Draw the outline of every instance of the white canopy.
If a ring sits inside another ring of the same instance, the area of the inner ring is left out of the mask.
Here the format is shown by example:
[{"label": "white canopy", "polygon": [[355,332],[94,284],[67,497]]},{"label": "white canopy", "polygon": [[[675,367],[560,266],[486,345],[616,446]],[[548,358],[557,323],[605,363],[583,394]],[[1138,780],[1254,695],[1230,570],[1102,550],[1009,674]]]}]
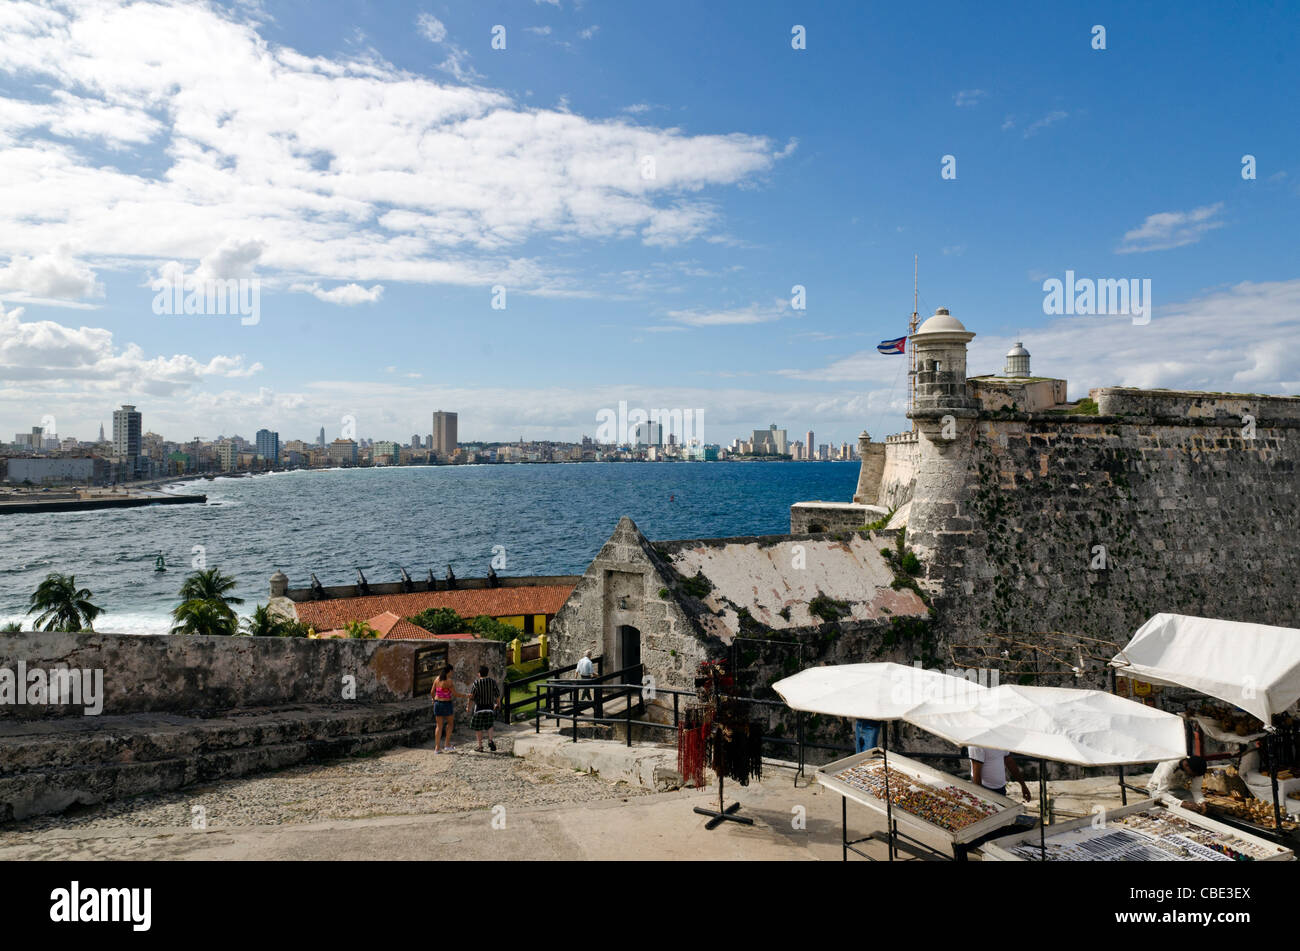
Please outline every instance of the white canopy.
[{"label": "white canopy", "polygon": [[899,720],[925,705],[938,709],[966,704],[988,689],[977,683],[940,672],[892,663],[870,663],[812,667],[775,683],[773,687],[791,709],[844,717],[875,720]]},{"label": "white canopy", "polygon": [[1300,699],[1300,629],[1171,614],[1156,614],[1137,631],[1128,645],[1111,662],[1118,674],[1153,683],[1184,686],[1225,701],[1252,714],[1266,723]]},{"label": "white canopy", "polygon": [[1187,753],[1183,722],[1178,716],[1100,691],[1069,688],[1005,685],[985,690],[964,708],[920,709],[909,715],[907,721],[957,745],[985,747],[1082,766],[1102,766],[1152,762],[1181,758]]}]

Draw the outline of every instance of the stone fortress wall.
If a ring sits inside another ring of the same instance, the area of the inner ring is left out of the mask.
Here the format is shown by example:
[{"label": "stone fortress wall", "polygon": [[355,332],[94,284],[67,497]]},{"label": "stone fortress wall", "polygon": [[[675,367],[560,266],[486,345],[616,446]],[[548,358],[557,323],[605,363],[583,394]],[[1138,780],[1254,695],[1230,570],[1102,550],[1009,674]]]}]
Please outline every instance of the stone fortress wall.
[{"label": "stone fortress wall", "polygon": [[[934,632],[945,659],[974,663],[999,653],[990,633],[1021,633],[1029,643],[1051,631],[1107,639],[1122,645],[1150,615],[1165,611],[1300,628],[1300,398],[1105,387],[1089,391],[1097,409],[1064,403],[1065,380],[974,378],[963,393],[952,368],[964,367],[965,329],[942,310],[913,337],[919,367],[915,432],[889,437],[875,503],[888,510],[906,501],[906,542],[923,563],[921,582],[934,600]],[[1084,683],[1106,686],[1104,667],[1085,663]],[[1003,660],[1011,670],[1026,659],[1013,652]],[[925,340],[931,321],[939,321],[935,343]],[[1039,682],[1085,685],[1060,677]]]}]

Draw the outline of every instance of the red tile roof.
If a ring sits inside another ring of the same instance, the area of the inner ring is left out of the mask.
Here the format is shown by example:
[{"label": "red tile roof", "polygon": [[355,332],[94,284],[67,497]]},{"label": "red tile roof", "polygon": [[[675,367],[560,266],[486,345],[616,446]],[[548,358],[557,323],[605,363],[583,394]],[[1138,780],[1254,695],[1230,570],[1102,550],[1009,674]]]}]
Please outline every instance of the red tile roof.
[{"label": "red tile roof", "polygon": [[[299,602],[295,604],[298,619],[318,631],[331,631],[343,628],[348,621],[365,620],[383,634],[377,621],[389,624],[387,637],[418,638],[414,631],[420,631],[426,639],[432,635],[403,619],[430,608],[451,608],[467,619],[483,615],[495,618],[536,614],[555,615],[574,589],[572,585],[556,585],[405,593]],[[395,623],[381,620],[388,613],[399,619]]]}]

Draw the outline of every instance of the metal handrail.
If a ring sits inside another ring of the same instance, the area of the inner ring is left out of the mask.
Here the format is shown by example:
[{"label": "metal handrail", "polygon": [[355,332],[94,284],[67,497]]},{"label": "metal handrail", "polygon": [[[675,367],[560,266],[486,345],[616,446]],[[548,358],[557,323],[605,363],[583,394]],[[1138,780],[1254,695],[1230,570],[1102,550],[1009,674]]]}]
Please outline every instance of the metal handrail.
[{"label": "metal handrail", "polygon": [[[538,681],[577,669],[577,663],[560,668],[543,670],[517,679],[504,681],[504,698],[502,706],[502,713],[506,723],[512,723],[512,710],[539,702],[535,692],[531,699],[521,701],[512,704],[509,699],[510,693],[513,688],[525,688]],[[604,657],[601,655],[592,659],[598,670],[602,670]]]}]

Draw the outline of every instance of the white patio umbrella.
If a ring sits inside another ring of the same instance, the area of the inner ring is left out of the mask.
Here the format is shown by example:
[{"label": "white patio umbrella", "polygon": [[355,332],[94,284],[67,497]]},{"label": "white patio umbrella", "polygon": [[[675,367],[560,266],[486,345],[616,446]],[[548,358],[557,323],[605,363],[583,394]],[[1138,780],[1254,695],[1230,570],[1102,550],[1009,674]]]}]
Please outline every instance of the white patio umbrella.
[{"label": "white patio umbrella", "polygon": [[809,668],[773,684],[773,688],[792,709],[834,716],[883,721],[905,719],[912,712],[927,706],[936,710],[967,705],[988,688],[966,679],[919,667],[884,662],[876,663],[821,666]]},{"label": "white patio umbrella", "polygon": [[1129,643],[1110,663],[1119,675],[1154,683],[1188,687],[1232,704],[1258,717],[1265,725],[1271,724],[1272,716],[1289,708],[1300,698],[1300,629],[1173,614],[1157,614],[1140,627]]},{"label": "white patio umbrella", "polygon": [[[1276,753],[1276,740],[1272,723],[1273,716],[1291,707],[1300,697],[1300,629],[1175,614],[1161,613],[1150,618],[1110,663],[1119,675],[1154,683],[1187,687],[1234,705],[1261,720],[1268,734],[1266,750],[1272,762]],[[1281,829],[1282,809],[1275,768],[1270,770],[1276,828]]]},{"label": "white patio umbrella", "polygon": [[959,746],[978,746],[1084,766],[1106,766],[1161,761],[1185,756],[1186,746],[1183,719],[1169,713],[1098,690],[1012,685],[1004,685],[982,691],[969,704],[922,707],[907,716],[907,721]]},{"label": "white patio umbrella", "polygon": [[[917,710],[927,708],[935,711],[968,705],[989,688],[966,679],[918,667],[883,662],[879,663],[821,666],[807,669],[773,684],[773,688],[792,709],[833,716],[882,721],[904,719]],[[887,751],[886,732],[882,738],[882,759],[885,771],[885,803],[889,838],[888,856],[892,862],[895,852]]]},{"label": "white patio umbrella", "polygon": [[963,708],[934,708],[915,711],[907,717],[908,721],[959,746],[979,746],[1037,758],[1040,762],[1040,848],[1045,856],[1045,761],[1049,759],[1082,766],[1114,766],[1182,758],[1187,750],[1182,718],[1102,691],[1071,688],[1003,685],[985,691]]}]

